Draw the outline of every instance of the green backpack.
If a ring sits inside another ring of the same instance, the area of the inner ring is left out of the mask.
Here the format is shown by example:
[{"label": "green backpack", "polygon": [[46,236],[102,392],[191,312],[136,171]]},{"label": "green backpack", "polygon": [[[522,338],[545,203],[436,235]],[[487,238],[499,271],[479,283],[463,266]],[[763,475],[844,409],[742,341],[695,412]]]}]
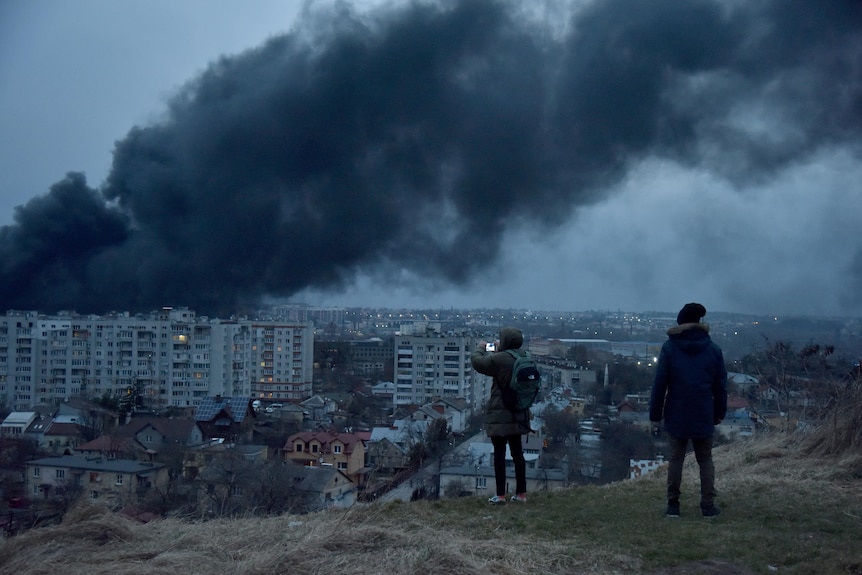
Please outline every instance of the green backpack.
[{"label": "green backpack", "polygon": [[502,390],[502,396],[505,407],[513,411],[521,411],[529,409],[534,403],[541,388],[541,375],[531,354],[525,350],[523,356],[512,350],[506,350],[515,360],[509,386]]}]

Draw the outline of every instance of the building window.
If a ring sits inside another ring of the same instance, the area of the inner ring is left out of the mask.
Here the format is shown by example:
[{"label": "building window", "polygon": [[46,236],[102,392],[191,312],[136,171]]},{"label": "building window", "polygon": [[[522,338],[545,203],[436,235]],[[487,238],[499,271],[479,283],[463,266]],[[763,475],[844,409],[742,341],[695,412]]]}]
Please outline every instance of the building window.
[{"label": "building window", "polygon": [[299,453],[303,452],[303,447],[305,446],[301,443],[296,443],[295,446],[295,451]]},{"label": "building window", "polygon": [[314,453],[318,453],[319,451],[319,447],[317,444],[313,444],[311,447],[311,451]]},{"label": "building window", "polygon": [[40,468],[38,467],[34,467],[33,470],[33,477],[40,477]]},{"label": "building window", "polygon": [[231,487],[231,495],[235,497],[241,497],[243,494],[243,487],[238,485],[235,485]]},{"label": "building window", "polygon": [[123,485],[123,476],[122,474],[118,474],[116,477],[116,480],[115,485],[119,486]]},{"label": "building window", "polygon": [[333,453],[337,454],[341,454],[342,452],[342,446],[338,444],[334,444],[336,445],[333,445]]},{"label": "building window", "polygon": [[61,469],[57,469],[56,472],[56,478],[61,479],[63,479],[65,476],[65,470]]},{"label": "building window", "polygon": [[337,465],[337,469],[341,471],[346,471],[347,469],[347,462],[338,462]]},{"label": "building window", "polygon": [[487,478],[485,477],[477,477],[476,480],[476,489],[478,490],[482,490],[486,489],[487,485]]}]

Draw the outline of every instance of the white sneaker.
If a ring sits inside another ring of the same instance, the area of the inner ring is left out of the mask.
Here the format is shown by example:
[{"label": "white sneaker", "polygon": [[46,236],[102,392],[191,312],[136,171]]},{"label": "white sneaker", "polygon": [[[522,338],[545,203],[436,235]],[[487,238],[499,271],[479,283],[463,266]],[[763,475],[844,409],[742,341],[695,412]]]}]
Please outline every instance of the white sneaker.
[{"label": "white sneaker", "polygon": [[488,499],[488,503],[496,505],[497,504],[504,504],[506,501],[505,496],[500,496],[496,495]]}]

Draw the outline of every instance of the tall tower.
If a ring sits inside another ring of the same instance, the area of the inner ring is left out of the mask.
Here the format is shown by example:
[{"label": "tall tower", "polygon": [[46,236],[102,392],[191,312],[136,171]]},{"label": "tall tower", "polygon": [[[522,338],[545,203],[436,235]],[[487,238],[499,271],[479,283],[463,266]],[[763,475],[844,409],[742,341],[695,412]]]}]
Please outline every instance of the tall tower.
[{"label": "tall tower", "polygon": [[473,382],[474,374],[470,358],[475,342],[473,338],[465,335],[445,335],[431,332],[419,335],[397,335],[394,340],[394,373],[396,390],[393,399],[394,407],[410,405],[421,405],[439,398],[462,398],[472,405],[474,398]]}]

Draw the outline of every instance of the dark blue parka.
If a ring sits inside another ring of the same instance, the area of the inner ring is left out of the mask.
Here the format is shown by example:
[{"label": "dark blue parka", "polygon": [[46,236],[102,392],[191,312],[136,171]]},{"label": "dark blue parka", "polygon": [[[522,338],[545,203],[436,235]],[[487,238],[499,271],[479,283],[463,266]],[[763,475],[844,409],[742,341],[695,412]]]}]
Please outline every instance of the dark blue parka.
[{"label": "dark blue parka", "polygon": [[680,438],[706,438],[714,434],[714,426],[726,417],[727,405],[727,374],[721,349],[711,341],[708,324],[700,323],[686,323],[668,329],[668,339],[662,346],[651,396],[649,417],[651,421],[658,422],[664,419],[664,428],[670,435]]}]

